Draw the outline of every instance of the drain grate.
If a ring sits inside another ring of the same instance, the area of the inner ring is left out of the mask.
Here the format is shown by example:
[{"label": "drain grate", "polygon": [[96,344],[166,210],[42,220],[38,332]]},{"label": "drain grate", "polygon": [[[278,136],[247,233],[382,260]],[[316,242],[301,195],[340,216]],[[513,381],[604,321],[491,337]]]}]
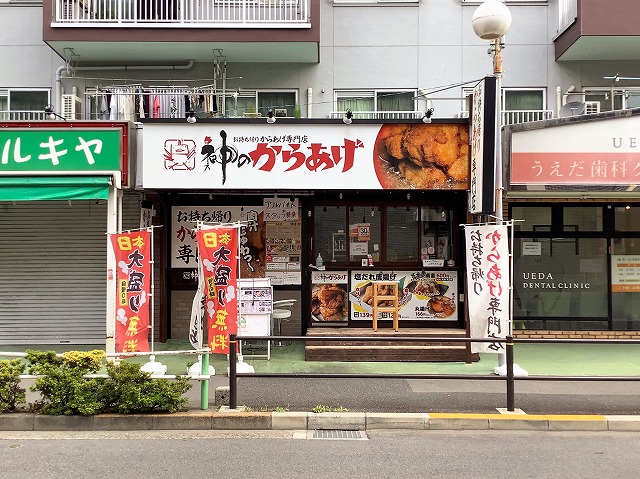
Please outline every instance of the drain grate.
[{"label": "drain grate", "polygon": [[368,440],[367,436],[363,431],[353,430],[314,430],[311,439],[329,439],[352,440]]}]

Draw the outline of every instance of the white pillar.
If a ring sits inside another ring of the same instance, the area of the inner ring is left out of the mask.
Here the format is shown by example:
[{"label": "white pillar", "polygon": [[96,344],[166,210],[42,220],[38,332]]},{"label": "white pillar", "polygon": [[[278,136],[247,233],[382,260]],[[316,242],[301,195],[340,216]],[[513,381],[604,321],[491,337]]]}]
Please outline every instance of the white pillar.
[{"label": "white pillar", "polygon": [[107,289],[106,312],[106,340],[105,349],[107,353],[115,353],[115,338],[116,296],[116,266],[115,254],[111,246],[109,234],[117,233],[118,222],[119,198],[119,191],[115,185],[111,185],[109,189],[107,205],[107,233],[106,237],[107,241]]}]

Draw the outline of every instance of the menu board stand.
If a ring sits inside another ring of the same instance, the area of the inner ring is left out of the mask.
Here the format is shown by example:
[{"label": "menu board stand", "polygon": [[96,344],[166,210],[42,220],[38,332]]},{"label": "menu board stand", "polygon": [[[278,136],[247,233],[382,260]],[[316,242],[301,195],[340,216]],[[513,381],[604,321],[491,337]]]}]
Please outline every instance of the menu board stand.
[{"label": "menu board stand", "polygon": [[[243,279],[238,280],[239,293],[240,313],[238,324],[238,335],[243,336],[263,336],[267,339],[271,334],[271,316],[273,300],[273,289],[271,285],[270,278],[255,278]],[[246,358],[265,358],[270,361],[271,340],[266,339],[266,354],[243,354],[243,344],[247,347],[246,341],[240,344],[239,354]]]}]

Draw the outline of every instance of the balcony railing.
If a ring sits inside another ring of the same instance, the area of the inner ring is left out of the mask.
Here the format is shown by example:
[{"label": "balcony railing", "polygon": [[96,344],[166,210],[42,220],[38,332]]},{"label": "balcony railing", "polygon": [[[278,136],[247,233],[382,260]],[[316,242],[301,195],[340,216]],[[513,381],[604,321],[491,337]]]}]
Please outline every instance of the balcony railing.
[{"label": "balcony railing", "polygon": [[[502,125],[508,125],[538,121],[552,119],[554,116],[553,110],[506,110],[501,112],[502,114]],[[457,117],[464,118],[468,118],[470,112],[466,111],[460,111]]]},{"label": "balcony railing", "polygon": [[270,26],[303,28],[310,25],[310,0],[54,0],[54,26],[111,27],[169,27],[174,28],[179,26],[209,28],[213,27],[222,28],[261,27]]},{"label": "balcony railing", "polygon": [[40,111],[0,111],[0,121],[24,121],[45,120],[47,119],[44,110]]},{"label": "balcony railing", "polygon": [[[351,116],[355,119],[378,119],[382,120],[387,119],[421,119],[424,115],[424,111],[354,111]],[[335,119],[341,119],[345,117],[347,111],[334,111],[330,113],[330,118]]]}]

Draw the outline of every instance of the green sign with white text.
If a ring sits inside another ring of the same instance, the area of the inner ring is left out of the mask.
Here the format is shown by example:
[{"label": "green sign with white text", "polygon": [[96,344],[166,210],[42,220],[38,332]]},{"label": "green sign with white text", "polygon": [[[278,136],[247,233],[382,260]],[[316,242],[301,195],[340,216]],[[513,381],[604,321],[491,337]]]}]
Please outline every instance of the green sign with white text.
[{"label": "green sign with white text", "polygon": [[119,171],[121,160],[121,131],[116,129],[47,129],[34,128],[30,129],[0,129],[0,176],[4,173],[66,173],[79,172],[86,173]]}]

